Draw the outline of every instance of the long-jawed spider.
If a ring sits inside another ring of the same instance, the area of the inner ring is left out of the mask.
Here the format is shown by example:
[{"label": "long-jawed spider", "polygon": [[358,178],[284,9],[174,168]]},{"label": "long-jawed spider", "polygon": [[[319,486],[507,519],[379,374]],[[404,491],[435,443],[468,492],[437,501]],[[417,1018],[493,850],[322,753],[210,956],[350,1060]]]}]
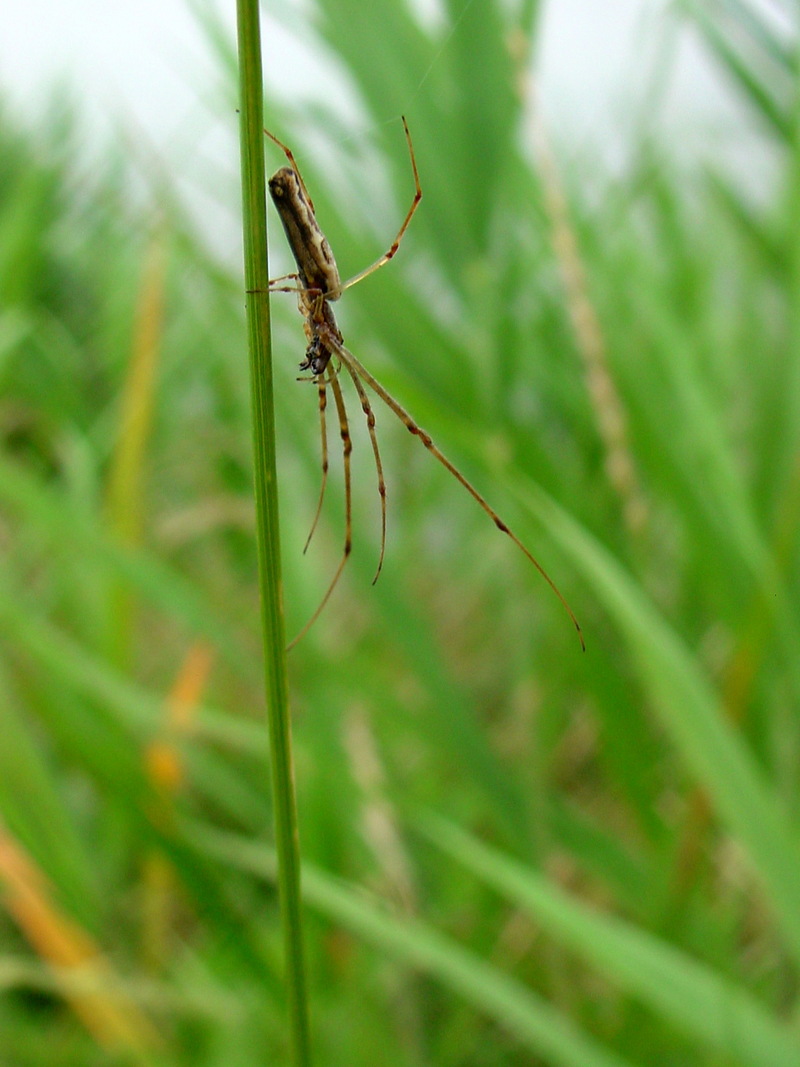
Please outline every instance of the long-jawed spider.
[{"label": "long-jawed spider", "polygon": [[269,131],[264,132],[285,154],[290,164],[279,169],[269,181],[269,188],[297,266],[297,272],[269,281],[270,292],[296,292],[308,346],[299,371],[309,371],[318,388],[322,449],[322,481],[317,507],[305,548],[309,545],[321,512],[328,472],[326,417],[328,387],[333,394],[343,448],[345,503],[345,538],[341,560],[317,609],[288,647],[293,647],[310,629],[331,597],[351,553],[352,543],[351,440],[345,403],[338,376],[343,366],[354,383],[366,420],[375,460],[381,506],[381,547],[373,585],[380,573],[384,558],[386,527],[386,490],[374,419],[365,385],[369,387],[438,461],[455,477],[493,521],[517,546],[548,583],[567,612],[585,649],[582,631],[575,614],[550,575],[477,490],[433,442],[431,438],[344,345],[331,305],[342,293],[388,263],[394,257],[423,195],[408,125],[402,117],[415,185],[414,199],[390,248],[368,267],[342,283],[332,250],[316,219],[314,206],[291,150]]}]

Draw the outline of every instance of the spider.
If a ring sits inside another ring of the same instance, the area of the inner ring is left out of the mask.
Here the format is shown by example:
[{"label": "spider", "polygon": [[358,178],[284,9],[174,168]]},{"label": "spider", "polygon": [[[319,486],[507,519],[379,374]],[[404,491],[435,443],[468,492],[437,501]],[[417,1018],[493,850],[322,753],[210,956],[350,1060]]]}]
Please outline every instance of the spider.
[{"label": "spider", "polygon": [[352,549],[352,498],[350,465],[352,446],[345,403],[339,379],[342,367],[352,380],[365,415],[375,461],[381,508],[381,541],[379,559],[373,583],[378,579],[384,560],[386,529],[386,489],[373,412],[365,385],[375,393],[408,429],[469,493],[503,533],[513,541],[551,587],[572,620],[584,650],[585,645],[580,624],[566,600],[550,575],[469,481],[441,451],[429,436],[345,346],[331,306],[344,292],[390,262],[398,250],[403,237],[423,196],[412,142],[406,119],[402,117],[415,186],[413,201],[390,248],[372,264],[343,283],[329,244],[317,223],[314,206],[291,150],[269,131],[263,131],[285,154],[290,165],[281,167],[269,181],[269,189],[297,266],[298,271],[269,281],[269,292],[296,292],[307,341],[305,357],[299,366],[300,372],[309,372],[318,389],[322,450],[322,481],[317,507],[304,551],[308,548],[321,513],[328,472],[326,416],[328,387],[333,395],[342,440],[345,501],[345,535],[342,556],[328,588],[311,617],[288,647],[292,647],[308,632],[328,602],[342,574]]}]

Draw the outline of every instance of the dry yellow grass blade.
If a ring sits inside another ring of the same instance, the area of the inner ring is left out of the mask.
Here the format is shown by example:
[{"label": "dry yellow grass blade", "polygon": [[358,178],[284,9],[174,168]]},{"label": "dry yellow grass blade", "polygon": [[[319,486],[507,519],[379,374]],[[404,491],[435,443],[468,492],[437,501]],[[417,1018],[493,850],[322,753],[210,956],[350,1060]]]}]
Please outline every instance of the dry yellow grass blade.
[{"label": "dry yellow grass blade", "polygon": [[198,643],[189,650],[166,701],[166,714],[161,736],[152,742],[147,750],[146,759],[148,774],[161,794],[174,793],[183,781],[183,765],[176,741],[189,731],[205,687],[212,664],[213,652],[206,644]]},{"label": "dry yellow grass blade", "polygon": [[[155,787],[157,800],[153,818],[162,829],[168,829],[173,817],[173,798],[184,782],[184,766],[179,740],[189,732],[207,682],[213,659],[213,650],[199,642],[190,649],[183,662],[165,704],[165,716],[160,736],[153,740],[144,754],[147,772]],[[152,973],[160,971],[167,956],[175,910],[177,885],[174,870],[168,858],[161,851],[153,850],[146,858],[143,870],[142,901],[143,928],[142,933],[142,948],[146,965]]]}]

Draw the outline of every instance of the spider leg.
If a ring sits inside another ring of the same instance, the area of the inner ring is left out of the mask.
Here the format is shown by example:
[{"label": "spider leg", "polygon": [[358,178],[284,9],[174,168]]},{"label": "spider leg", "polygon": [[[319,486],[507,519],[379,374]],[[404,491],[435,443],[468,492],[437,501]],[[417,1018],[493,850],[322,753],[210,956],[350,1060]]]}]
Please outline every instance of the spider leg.
[{"label": "spider leg", "polygon": [[503,521],[486,500],[435,444],[429,435],[414,421],[410,415],[367,370],[353,354],[343,345],[337,342],[334,347],[351,374],[355,373],[368,385],[401,421],[412,435],[416,436],[437,461],[446,468],[469,493],[492,520],[498,529],[504,533],[513,541],[548,584],[561,602],[577,631],[582,648],[585,652],[585,644],[580,624],[561,591],[542,565]]},{"label": "spider leg", "polygon": [[295,286],[288,288],[277,288],[275,283],[292,280],[298,282],[299,282],[299,275],[296,273],[291,273],[269,280],[269,291],[273,292],[278,291],[294,291],[300,286]]},{"label": "spider leg", "polygon": [[[289,292],[302,294],[308,291],[300,284],[292,286],[273,286],[273,281],[270,281],[268,292],[271,293],[289,293]],[[287,275],[286,278],[298,277],[295,275]],[[276,281],[281,281],[283,278],[273,280]]]},{"label": "spider leg", "polygon": [[[412,141],[406,120],[403,115],[402,120],[409,151],[415,186],[415,191],[411,206],[402,224],[395,240],[388,250],[372,264],[340,285],[336,297],[340,296],[342,292],[361,281],[369,275],[387,264],[394,256],[398,250],[402,239],[421,200],[422,193]],[[329,293],[329,299],[334,299],[334,295]]]},{"label": "spider leg", "polygon": [[299,283],[299,274],[293,273],[269,280],[267,289],[249,289],[245,291],[249,294],[260,293],[266,292],[270,293],[283,292],[299,292],[304,291],[302,286],[299,284],[292,286],[277,286],[276,283],[281,281],[294,280]]},{"label": "spider leg", "polygon": [[340,578],[351,552],[352,542],[352,502],[350,461],[352,445],[344,400],[339,382],[334,371],[330,368],[328,377],[337,410],[343,447],[343,459],[345,494],[345,540],[341,560],[325,594],[310,618],[293,640],[287,646],[287,651],[294,647],[305,635],[314,624],[326,605]]},{"label": "spider leg", "polygon": [[312,214],[314,211],[314,205],[306,187],[295,158],[291,150],[273,134],[265,128],[263,132],[284,152],[291,166],[298,178],[301,186],[311,208]]},{"label": "spider leg", "polygon": [[384,558],[386,535],[386,489],[381,458],[375,428],[375,417],[370,404],[369,399],[358,375],[348,361],[344,359],[344,364],[353,381],[365,415],[374,455],[378,482],[378,488],[381,504],[381,545],[378,565],[372,584],[374,585],[380,574]]},{"label": "spider leg", "polygon": [[310,531],[302,552],[306,553],[318,523],[321,512],[326,487],[328,471],[328,452],[326,418],[327,396],[327,386],[324,376],[319,375],[316,379],[318,387],[320,428],[321,432],[322,478],[318,502]]}]

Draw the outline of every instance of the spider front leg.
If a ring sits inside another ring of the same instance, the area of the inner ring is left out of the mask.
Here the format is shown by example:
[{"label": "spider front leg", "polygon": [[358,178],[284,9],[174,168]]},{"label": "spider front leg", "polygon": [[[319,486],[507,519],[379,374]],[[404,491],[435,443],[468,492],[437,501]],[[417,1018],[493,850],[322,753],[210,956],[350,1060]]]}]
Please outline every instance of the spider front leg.
[{"label": "spider front leg", "polygon": [[[422,198],[422,191],[411,137],[405,117],[401,116],[407,142],[415,186],[415,192],[411,205],[394,241],[388,250],[372,264],[340,285],[336,294],[336,299],[345,290],[356,284],[388,263],[398,251],[401,241]],[[329,299],[334,299],[334,294],[329,294]]]}]

